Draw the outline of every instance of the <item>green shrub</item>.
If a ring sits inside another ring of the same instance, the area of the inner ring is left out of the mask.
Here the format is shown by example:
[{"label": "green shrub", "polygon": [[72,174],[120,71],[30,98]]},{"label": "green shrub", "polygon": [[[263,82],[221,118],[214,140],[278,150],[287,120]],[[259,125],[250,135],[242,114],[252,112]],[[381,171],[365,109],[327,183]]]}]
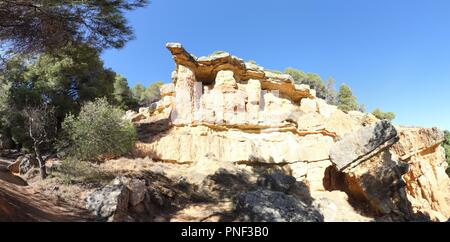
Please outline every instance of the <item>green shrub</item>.
[{"label": "green shrub", "polygon": [[79,160],[92,161],[99,161],[105,159],[117,157],[128,153],[132,148],[136,140],[136,131],[131,122],[123,119],[124,112],[120,109],[111,105],[103,98],[95,101],[86,103],[82,108],[78,118],[71,114],[66,117],[62,125],[63,135],[59,146],[67,158],[68,157]]},{"label": "green shrub", "polygon": [[445,138],[443,145],[443,146],[445,150],[446,156],[446,160],[449,165],[449,167],[447,169],[447,173],[450,177],[450,131],[445,130],[447,131],[444,132]]},{"label": "green shrub", "polygon": [[375,109],[372,113],[373,115],[379,119],[385,119],[390,121],[394,120],[396,116],[395,113],[391,112],[384,112],[377,108],[378,109]]}]

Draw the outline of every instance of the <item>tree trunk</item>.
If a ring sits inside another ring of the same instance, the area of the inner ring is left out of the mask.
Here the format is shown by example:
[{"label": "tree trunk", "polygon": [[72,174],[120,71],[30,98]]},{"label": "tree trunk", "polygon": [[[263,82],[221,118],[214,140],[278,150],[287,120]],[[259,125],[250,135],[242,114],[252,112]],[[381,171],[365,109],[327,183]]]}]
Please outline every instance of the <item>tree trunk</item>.
[{"label": "tree trunk", "polygon": [[46,166],[45,167],[45,162],[40,153],[39,148],[35,145],[34,149],[35,151],[36,159],[38,160],[40,171],[40,175],[42,179],[45,179],[47,177]]}]

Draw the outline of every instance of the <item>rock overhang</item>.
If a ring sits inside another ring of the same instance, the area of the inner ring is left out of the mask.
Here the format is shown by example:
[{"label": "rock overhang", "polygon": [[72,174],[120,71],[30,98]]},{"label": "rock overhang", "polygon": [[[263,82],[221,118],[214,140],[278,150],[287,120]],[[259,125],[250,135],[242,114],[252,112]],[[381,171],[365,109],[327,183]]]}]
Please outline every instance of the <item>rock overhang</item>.
[{"label": "rock overhang", "polygon": [[213,84],[216,77],[219,72],[225,70],[229,70],[233,71],[235,79],[239,82],[245,82],[251,79],[255,79],[260,81],[262,90],[278,91],[283,95],[289,97],[293,102],[298,102],[303,98],[315,98],[315,91],[311,89],[308,85],[299,85],[295,84],[293,78],[287,74],[280,74],[265,70],[264,68],[255,64],[250,62],[246,62],[242,59],[232,55],[227,52],[217,52],[210,55],[198,58],[191,54],[179,43],[167,43],[166,47],[171,53],[174,60],[178,66],[181,65],[190,68],[195,74],[197,81],[201,81],[205,85],[209,85]]}]

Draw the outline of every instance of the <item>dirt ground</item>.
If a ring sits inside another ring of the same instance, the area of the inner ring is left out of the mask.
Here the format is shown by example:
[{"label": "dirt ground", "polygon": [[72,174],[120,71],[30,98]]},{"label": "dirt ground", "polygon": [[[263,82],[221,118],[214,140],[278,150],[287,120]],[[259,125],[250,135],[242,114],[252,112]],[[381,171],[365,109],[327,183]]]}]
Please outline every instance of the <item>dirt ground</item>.
[{"label": "dirt ground", "polygon": [[64,202],[51,198],[27,185],[27,183],[21,178],[10,173],[6,168],[10,161],[4,159],[0,159],[0,221],[5,222],[55,221],[88,221],[92,220],[92,216],[86,211],[72,206]]}]

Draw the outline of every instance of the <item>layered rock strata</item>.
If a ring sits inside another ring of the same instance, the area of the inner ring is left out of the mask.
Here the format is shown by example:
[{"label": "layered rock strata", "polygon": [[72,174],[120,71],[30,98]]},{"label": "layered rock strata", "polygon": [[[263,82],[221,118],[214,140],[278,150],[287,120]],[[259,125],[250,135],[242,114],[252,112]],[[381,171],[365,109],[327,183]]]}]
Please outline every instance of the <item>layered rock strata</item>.
[{"label": "layered rock strata", "polygon": [[[348,204],[347,197],[367,203],[374,216],[411,218],[418,214],[424,214],[433,220],[444,220],[450,216],[448,212],[448,177],[445,173],[445,164],[444,154],[440,145],[442,141],[440,132],[436,129],[408,128],[394,127],[387,121],[380,121],[372,115],[354,111],[345,113],[315,96],[315,91],[304,85],[295,84],[291,76],[268,71],[253,63],[246,62],[225,52],[218,52],[209,56],[198,58],[188,53],[180,44],[170,42],[167,46],[176,64],[176,69],[172,75],[172,83],[164,85],[161,89],[163,99],[138,113],[128,113],[127,117],[135,122],[139,132],[139,140],[133,152],[137,157],[149,157],[154,160],[188,165],[211,159],[230,164],[257,167],[280,167],[296,179],[307,185],[311,193],[321,201],[330,201],[329,190],[340,190],[333,192],[334,204]],[[337,209],[326,208],[327,214]],[[336,221],[336,217],[323,219]]]}]

